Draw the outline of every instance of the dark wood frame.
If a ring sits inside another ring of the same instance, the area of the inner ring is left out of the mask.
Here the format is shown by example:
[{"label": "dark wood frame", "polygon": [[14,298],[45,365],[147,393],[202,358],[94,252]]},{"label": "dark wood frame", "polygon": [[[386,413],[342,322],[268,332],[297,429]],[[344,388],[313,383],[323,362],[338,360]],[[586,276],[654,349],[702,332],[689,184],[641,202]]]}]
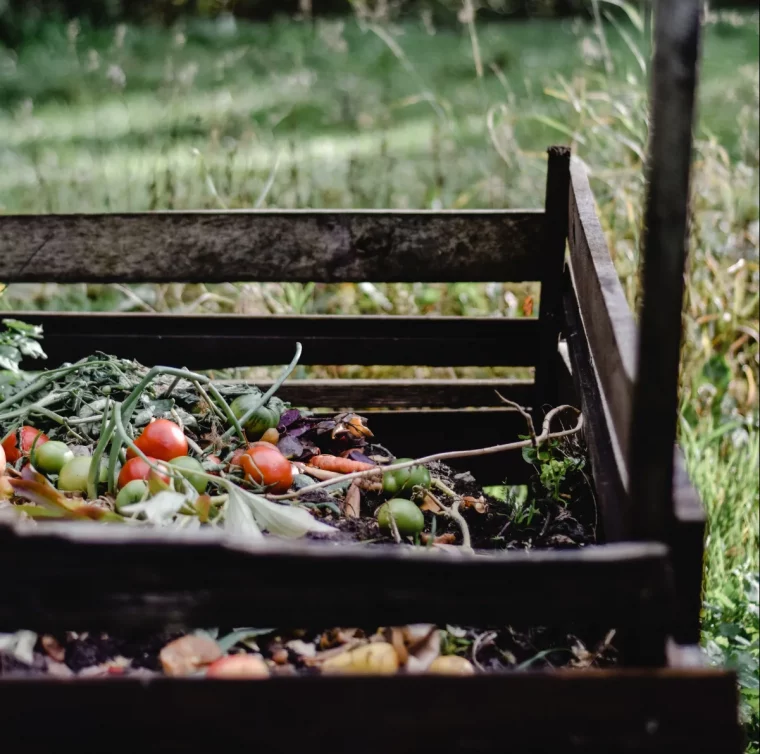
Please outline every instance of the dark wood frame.
[{"label": "dark wood frame", "polygon": [[[604,544],[579,550],[457,557],[428,551],[338,549],[322,543],[240,542],[211,531],[183,535],[86,525],[49,524],[30,529],[0,524],[0,571],[13,573],[0,595],[0,630],[142,627],[184,622],[193,625],[391,624],[417,621],[483,623],[582,620],[620,629],[628,666],[614,671],[509,674],[460,679],[416,677],[271,680],[264,684],[222,684],[189,680],[78,682],[61,689],[54,680],[0,680],[0,704],[12,729],[41,742],[67,724],[35,725],[40,703],[55,717],[109,698],[112,709],[141,708],[129,727],[99,708],[100,723],[118,731],[118,749],[150,735],[174,750],[199,750],[219,741],[240,742],[247,732],[229,716],[229,704],[251,711],[254,731],[274,751],[344,749],[361,737],[363,751],[499,751],[518,744],[532,751],[665,751],[738,752],[739,742],[734,674],[705,667],[697,650],[704,513],[674,446],[673,409],[683,247],[663,267],[650,257],[638,354],[636,326],[610,258],[584,167],[562,147],[550,148],[544,211],[458,212],[229,212],[0,217],[0,281],[290,281],[539,281],[542,295],[539,319],[372,317],[263,317],[16,313],[46,328],[45,346],[53,363],[101,350],[151,363],[210,368],[286,362],[297,339],[305,345],[303,363],[535,366],[535,380],[303,380],[284,385],[281,396],[304,406],[366,410],[371,425],[397,452],[411,454],[505,442],[524,431],[521,416],[501,403],[495,391],[541,412],[569,394],[583,410]],[[671,84],[654,91],[655,117],[691,120],[694,77],[672,84],[679,62],[694,72],[695,0],[660,0],[656,67]],[[675,238],[684,238],[690,140],[681,126],[686,146],[654,140],[653,153],[664,163],[666,147],[677,152],[680,181],[663,200],[663,172],[653,171],[648,250],[667,256]],[[525,482],[525,467],[514,454],[465,464],[484,482]],[[668,318],[655,323],[650,315],[652,295],[669,297]],[[295,704],[305,715],[295,727],[277,711]],[[308,700],[326,697],[344,714],[331,715]],[[77,730],[77,745],[97,745],[97,734]],[[644,453],[647,435],[664,432],[655,452]],[[189,716],[205,718],[204,726],[162,723]],[[666,358],[650,344],[664,329]],[[664,399],[649,397],[656,380],[662,380]],[[675,90],[689,107],[671,108]],[[570,363],[560,358],[560,339],[566,344]],[[317,568],[321,578],[303,580]]]}]

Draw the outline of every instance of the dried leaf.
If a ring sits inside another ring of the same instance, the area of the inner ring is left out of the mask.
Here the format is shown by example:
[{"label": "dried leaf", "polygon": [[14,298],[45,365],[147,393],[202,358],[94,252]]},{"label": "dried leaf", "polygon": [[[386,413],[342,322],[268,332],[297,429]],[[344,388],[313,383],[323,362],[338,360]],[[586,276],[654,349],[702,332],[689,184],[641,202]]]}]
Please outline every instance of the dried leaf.
[{"label": "dried leaf", "polygon": [[406,665],[409,656],[404,638],[403,629],[396,627],[392,627],[389,631],[389,635],[390,643],[395,651],[400,665]]},{"label": "dried leaf", "polygon": [[343,504],[342,509],[343,515],[347,518],[360,518],[361,492],[358,486],[353,482],[348,489]]},{"label": "dried leaf", "polygon": [[407,671],[412,672],[421,672],[427,670],[440,654],[441,639],[439,630],[435,625],[425,624],[409,626],[410,639],[408,647],[409,657],[407,661]]},{"label": "dried leaf", "polygon": [[30,501],[34,505],[24,505],[16,506],[23,512],[32,518],[59,518],[86,519],[119,522],[124,520],[122,516],[113,512],[107,507],[93,503],[86,503],[80,498],[71,499],[50,484],[51,483],[28,463],[22,471],[21,478],[8,479],[8,483],[16,496]]},{"label": "dried leaf", "polygon": [[54,636],[48,635],[43,635],[40,639],[40,643],[48,656],[57,662],[62,663],[65,658],[65,650]]},{"label": "dried leaf", "polygon": [[478,513],[482,514],[486,512],[487,506],[483,497],[476,498],[471,496],[464,496],[462,499],[462,508],[472,508]]},{"label": "dried leaf", "polygon": [[316,646],[310,642],[305,642],[299,639],[295,639],[286,643],[285,647],[294,652],[301,657],[308,658],[312,658],[316,656]]},{"label": "dried leaf", "polygon": [[420,510],[436,513],[440,513],[443,509],[434,496],[427,492],[425,492],[422,503],[420,506]]},{"label": "dried leaf", "polygon": [[[441,535],[434,537],[432,543],[436,545],[454,545],[456,542],[456,535],[452,533],[448,532]],[[430,535],[426,533],[422,533],[420,539],[423,544],[427,544],[430,540]]]}]

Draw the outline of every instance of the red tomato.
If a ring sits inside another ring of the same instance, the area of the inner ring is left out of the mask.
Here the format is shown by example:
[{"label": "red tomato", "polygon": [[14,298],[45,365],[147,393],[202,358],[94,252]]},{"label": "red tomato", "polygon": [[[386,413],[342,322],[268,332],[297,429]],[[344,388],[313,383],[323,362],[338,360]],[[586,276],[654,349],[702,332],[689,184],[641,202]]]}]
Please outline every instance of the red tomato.
[{"label": "red tomato", "polygon": [[240,465],[240,457],[249,449],[254,447],[261,446],[268,448],[276,448],[276,446],[270,443],[263,441],[257,441],[252,443],[251,443],[245,448],[239,448],[234,451],[229,461],[229,465]]},{"label": "red tomato", "polygon": [[[146,456],[165,461],[169,461],[180,456],[188,455],[188,442],[182,431],[177,424],[165,419],[157,419],[146,426],[134,443]],[[128,458],[136,457],[135,452],[128,448],[127,453]]]},{"label": "red tomato", "polygon": [[250,445],[240,457],[238,462],[249,479],[257,484],[266,487],[271,493],[280,494],[286,492],[293,483],[293,477],[291,463],[275,447],[265,443]]},{"label": "red tomato", "polygon": [[[25,425],[16,430],[2,442],[2,447],[8,463],[14,463],[24,455],[28,454],[33,444],[36,437],[40,436],[35,447],[38,447],[49,440],[47,436],[39,430]],[[19,436],[21,441],[19,450]]]},{"label": "red tomato", "polygon": [[[128,460],[121,469],[117,481],[117,485],[120,489],[130,482],[136,479],[147,481],[151,471],[151,467],[141,457],[135,457]],[[166,481],[168,486],[170,478],[166,475],[161,475],[161,479]],[[157,463],[157,459],[149,456],[149,460],[154,463]]]}]

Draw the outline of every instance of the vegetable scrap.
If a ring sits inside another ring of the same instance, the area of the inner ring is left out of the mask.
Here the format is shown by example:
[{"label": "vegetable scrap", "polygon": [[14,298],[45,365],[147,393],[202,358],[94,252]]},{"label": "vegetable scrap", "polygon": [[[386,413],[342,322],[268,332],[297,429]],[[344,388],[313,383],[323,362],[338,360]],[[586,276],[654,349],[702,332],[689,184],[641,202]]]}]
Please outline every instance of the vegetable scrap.
[{"label": "vegetable scrap", "polygon": [[264,680],[281,676],[409,674],[422,673],[461,676],[492,672],[521,671],[533,669],[611,667],[619,661],[613,644],[614,630],[603,636],[589,630],[582,636],[537,629],[522,633],[511,628],[481,629],[448,625],[414,624],[405,626],[283,630],[247,627],[221,630],[217,628],[139,636],[117,637],[104,633],[71,631],[54,635],[23,631],[0,635],[0,677],[48,676],[71,679],[101,677],[151,678],[156,677]]},{"label": "vegetable scrap", "polygon": [[[0,403],[0,505],[20,518],[36,521],[88,519],[110,524],[189,529],[214,527],[242,537],[331,538],[337,542],[443,548],[580,547],[594,541],[595,511],[577,428],[551,433],[551,418],[564,407],[551,411],[540,436],[527,424],[528,434],[510,445],[422,458],[396,457],[371,430],[371,417],[351,412],[327,414],[283,402],[275,393],[299,361],[300,345],[293,360],[266,394],[252,384],[210,380],[206,375],[168,367],[151,367],[98,352],[74,364],[32,375],[15,371]],[[496,451],[518,447],[535,472],[528,488],[483,489],[467,471],[457,470],[440,460]],[[14,340],[29,338],[37,349],[39,333],[15,322]]]},{"label": "vegetable scrap", "polygon": [[[571,406],[552,409],[538,434],[525,410],[526,434],[506,445],[420,457],[396,457],[372,430],[372,413],[326,413],[286,404],[275,393],[297,365],[301,348],[266,393],[247,382],[220,381],[186,370],[141,364],[102,353],[34,375],[18,371],[19,354],[40,356],[39,333],[16,322],[11,331],[16,350],[2,365],[12,378],[0,380],[0,515],[43,527],[45,521],[94,521],[109,525],[191,530],[209,527],[254,541],[266,537],[326,539],[343,546],[433,548],[442,552],[544,548],[579,548],[596,542],[596,509],[580,434],[583,418]],[[0,674],[162,675],[262,679],[281,674],[314,674],[427,672],[458,675],[505,669],[602,666],[616,661],[610,635],[554,633],[540,627],[523,634],[509,627],[400,626],[288,631],[252,628],[182,632],[130,638],[83,632],[38,636],[29,631],[0,635]],[[519,450],[533,471],[527,486],[485,488],[461,465],[469,456]],[[573,415],[571,429],[552,427],[559,413]]]}]

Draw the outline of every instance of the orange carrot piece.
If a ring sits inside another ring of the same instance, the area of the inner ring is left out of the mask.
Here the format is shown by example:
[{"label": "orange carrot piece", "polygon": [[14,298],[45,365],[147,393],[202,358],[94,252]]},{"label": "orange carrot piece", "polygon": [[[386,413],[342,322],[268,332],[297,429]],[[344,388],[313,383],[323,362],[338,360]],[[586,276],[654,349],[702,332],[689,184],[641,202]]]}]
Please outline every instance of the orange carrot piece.
[{"label": "orange carrot piece", "polygon": [[309,462],[309,465],[325,470],[338,472],[344,474],[376,468],[375,465],[327,454],[322,454],[312,457]]}]

